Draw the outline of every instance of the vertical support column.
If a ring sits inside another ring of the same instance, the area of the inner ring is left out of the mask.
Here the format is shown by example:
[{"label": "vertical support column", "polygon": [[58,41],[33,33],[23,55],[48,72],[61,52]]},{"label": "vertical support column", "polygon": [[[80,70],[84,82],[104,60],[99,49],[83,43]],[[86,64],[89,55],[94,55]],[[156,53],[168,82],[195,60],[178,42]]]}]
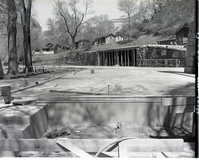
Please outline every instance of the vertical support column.
[{"label": "vertical support column", "polygon": [[98,52],[98,56],[99,58],[98,62],[98,66],[101,66],[101,62],[102,64],[101,60],[101,56],[100,52]]},{"label": "vertical support column", "polygon": [[190,22],[189,27],[188,39],[187,50],[185,59],[186,63],[185,61],[185,67],[184,72],[187,73],[195,74],[197,65],[196,60],[197,59],[196,54],[196,49],[195,45],[198,45],[196,40],[198,39],[195,38],[195,34],[197,30],[196,26],[196,22],[195,21],[191,23]]},{"label": "vertical support column", "polygon": [[130,57],[128,56],[130,56],[129,51],[128,49],[127,52],[127,64],[129,67],[129,61]]},{"label": "vertical support column", "polygon": [[111,52],[109,50],[108,54],[109,52],[109,66],[111,66]]},{"label": "vertical support column", "polygon": [[109,66],[109,52],[108,51],[106,52],[107,58],[107,66]]},{"label": "vertical support column", "polygon": [[132,58],[132,64],[133,62],[132,66],[136,66],[135,61],[135,49],[133,49],[131,50]]},{"label": "vertical support column", "polygon": [[137,54],[137,49],[134,49],[134,66],[136,66]]},{"label": "vertical support column", "polygon": [[114,64],[114,52],[113,51],[111,52],[112,56],[112,67]]},{"label": "vertical support column", "polygon": [[117,63],[119,66],[119,51],[117,51]]},{"label": "vertical support column", "polygon": [[103,63],[104,61],[103,66],[107,65],[105,63],[105,52],[103,52]]},{"label": "vertical support column", "polygon": [[121,51],[121,66],[123,66],[123,53],[121,49],[120,53]]},{"label": "vertical support column", "polygon": [[126,57],[126,49],[124,52],[125,66],[127,66],[126,61],[127,60]]},{"label": "vertical support column", "polygon": [[112,66],[112,54],[110,50],[109,54],[110,52],[110,66]]},{"label": "vertical support column", "polygon": [[104,57],[103,52],[101,52],[102,56],[102,67],[104,64],[104,59],[103,61]]},{"label": "vertical support column", "polygon": [[116,63],[116,60],[115,51],[113,51],[113,61],[114,61],[113,65],[117,64]]},{"label": "vertical support column", "polygon": [[97,64],[98,62],[97,66],[100,66],[100,53],[98,52],[95,53],[99,56],[97,56],[98,61]]}]

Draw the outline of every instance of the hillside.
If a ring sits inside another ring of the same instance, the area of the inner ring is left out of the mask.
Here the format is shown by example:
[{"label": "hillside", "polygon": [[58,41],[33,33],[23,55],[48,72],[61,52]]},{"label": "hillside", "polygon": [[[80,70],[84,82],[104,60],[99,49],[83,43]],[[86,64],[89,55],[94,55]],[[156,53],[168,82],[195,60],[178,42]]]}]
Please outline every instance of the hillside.
[{"label": "hillside", "polygon": [[[188,0],[190,1],[184,0],[167,0],[169,1],[164,0],[166,1],[161,1],[157,2],[161,7],[157,9],[152,9],[150,13],[150,15],[148,11],[141,11],[134,15],[131,20],[131,31],[130,36],[135,39],[144,34],[145,35],[149,35],[160,36],[164,37],[165,36],[174,36],[177,29],[182,26],[186,23],[188,24],[193,21],[194,21],[195,13],[195,0]],[[119,32],[125,36],[129,35],[128,34],[128,24],[124,25],[123,24],[122,30],[121,28]],[[119,18],[118,21],[123,22]]]},{"label": "hillside", "polygon": [[194,21],[195,11],[195,1],[193,0],[188,0],[190,1],[184,0],[180,0],[182,1],[169,1],[166,3],[164,5],[158,12],[153,14],[151,20],[147,21],[141,23],[142,29],[141,31],[152,34],[159,35],[171,35],[175,34],[175,33],[178,28],[186,23],[188,23],[188,24],[193,21]]}]

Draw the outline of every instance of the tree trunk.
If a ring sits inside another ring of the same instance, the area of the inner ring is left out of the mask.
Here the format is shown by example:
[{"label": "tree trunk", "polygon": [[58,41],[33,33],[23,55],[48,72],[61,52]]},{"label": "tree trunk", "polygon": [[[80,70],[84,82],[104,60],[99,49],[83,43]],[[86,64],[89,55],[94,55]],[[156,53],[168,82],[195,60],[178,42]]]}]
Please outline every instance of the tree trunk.
[{"label": "tree trunk", "polygon": [[31,10],[32,1],[30,0],[28,0],[27,9],[24,4],[23,8],[23,12],[24,10],[22,17],[23,15],[23,24],[22,22],[23,27],[23,31],[24,39],[23,43],[24,49],[25,65],[25,71],[24,71],[25,73],[27,69],[28,72],[33,72],[32,61],[32,57],[31,44],[30,27]]},{"label": "tree trunk", "polygon": [[8,10],[8,23],[7,27],[8,33],[8,74],[11,75],[15,75],[19,73],[18,70],[18,61],[17,54],[16,41],[17,27],[16,25],[17,21],[17,17],[16,8],[14,0],[9,0],[8,2],[7,0]]}]

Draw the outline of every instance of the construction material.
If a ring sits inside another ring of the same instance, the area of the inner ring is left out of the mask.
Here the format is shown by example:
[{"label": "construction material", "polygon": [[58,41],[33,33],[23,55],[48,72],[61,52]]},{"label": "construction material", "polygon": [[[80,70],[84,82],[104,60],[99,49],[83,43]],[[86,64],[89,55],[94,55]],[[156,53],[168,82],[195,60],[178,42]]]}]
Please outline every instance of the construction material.
[{"label": "construction material", "polygon": [[2,85],[0,86],[1,94],[1,95],[4,99],[5,104],[10,104],[13,99],[11,96],[11,91],[10,87],[11,89],[10,85]]},{"label": "construction material", "polygon": [[25,105],[33,103],[36,103],[37,99],[38,98],[32,98],[34,97],[30,98],[32,97],[28,98],[16,99],[11,103],[14,105]]},{"label": "construction material", "polygon": [[15,93],[26,90],[32,88],[42,85],[48,82],[50,82],[63,77],[67,75],[69,73],[65,74],[64,74],[60,76],[46,80],[42,82],[39,82],[35,84],[29,86],[19,89],[17,89],[11,92],[11,93]]},{"label": "construction material", "polygon": [[75,91],[71,91],[57,90],[50,90],[50,92],[54,92],[63,93],[71,93],[78,94],[91,95],[102,95],[105,93],[101,93],[89,92],[83,92]]},{"label": "construction material", "polygon": [[65,140],[65,141],[58,140],[57,143],[58,144],[74,153],[77,155],[81,158],[93,158],[93,157],[79,148],[74,145],[68,141]]},{"label": "construction material", "polygon": [[[182,152],[183,150],[183,139],[131,139],[133,140],[123,141],[123,142],[127,147],[127,151],[130,152]],[[57,144],[57,140],[41,139],[0,139],[0,150],[3,151],[63,151]],[[118,145],[116,142],[119,140],[113,139],[59,139],[61,142],[66,141],[85,151],[86,152],[97,152],[103,148],[113,143],[117,144],[113,146],[106,152],[118,151]]]},{"label": "construction material", "polygon": [[45,104],[41,104],[43,105],[12,105],[8,106],[5,105],[1,105],[0,110],[0,137],[3,138],[13,139],[28,138],[39,138],[47,131],[48,123],[47,105]]}]

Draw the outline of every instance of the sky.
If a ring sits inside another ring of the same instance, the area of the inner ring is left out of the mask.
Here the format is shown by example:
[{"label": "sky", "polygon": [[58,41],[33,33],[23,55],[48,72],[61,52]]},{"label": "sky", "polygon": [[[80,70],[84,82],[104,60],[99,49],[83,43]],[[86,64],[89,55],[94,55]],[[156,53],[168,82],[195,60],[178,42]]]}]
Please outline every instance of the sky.
[{"label": "sky", "polygon": [[[53,7],[55,0],[36,0],[34,1],[33,10],[33,14],[36,18],[38,22],[39,22],[41,26],[43,31],[46,30],[47,30],[46,21],[49,18],[54,18],[53,13]],[[109,19],[113,19],[120,18],[122,15],[122,13],[118,10],[117,5],[117,0],[93,0],[92,9],[93,10],[95,11],[93,15],[91,16],[98,15],[98,16],[101,14],[108,14],[109,18]]]}]

